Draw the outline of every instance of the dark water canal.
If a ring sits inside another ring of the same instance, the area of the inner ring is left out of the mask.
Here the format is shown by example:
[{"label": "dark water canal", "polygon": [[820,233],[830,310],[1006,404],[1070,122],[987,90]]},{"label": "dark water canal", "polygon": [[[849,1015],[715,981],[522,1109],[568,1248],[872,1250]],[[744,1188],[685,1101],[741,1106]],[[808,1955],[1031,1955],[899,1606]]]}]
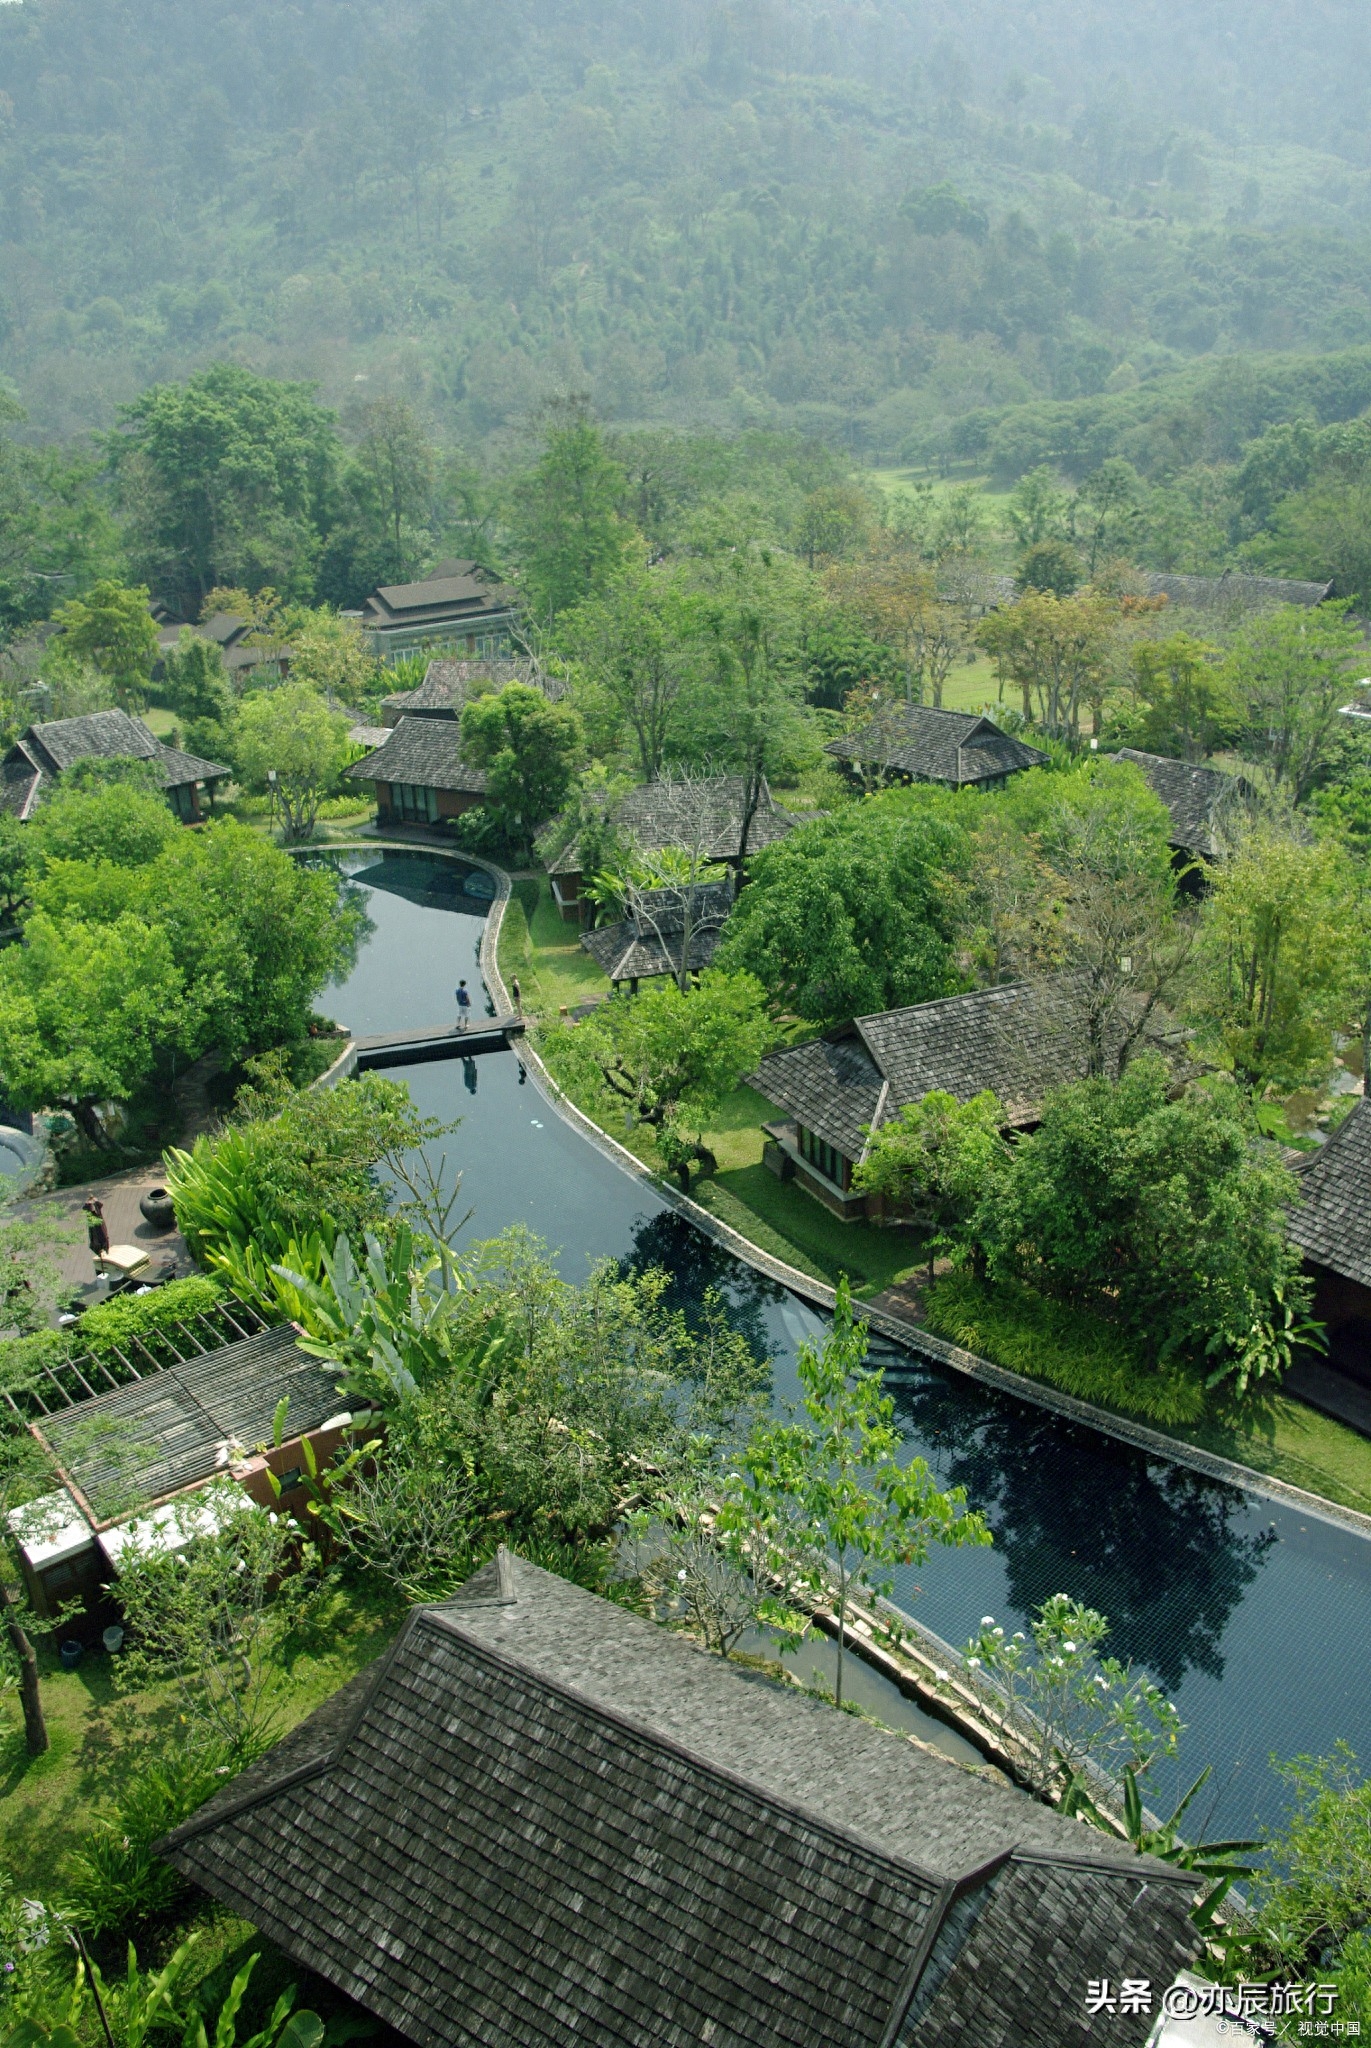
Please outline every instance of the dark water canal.
[{"label": "dark water canal", "polygon": [[[992,1549],[937,1553],[897,1583],[895,1598],[953,1645],[963,1644],[986,1613],[1015,1628],[1046,1595],[1064,1590],[1110,1616],[1112,1652],[1147,1667],[1175,1700],[1188,1727],[1177,1767],[1153,1784],[1152,1804],[1212,1762],[1213,1811],[1204,1811],[1210,1833],[1244,1833],[1254,1819],[1274,1820],[1282,1801],[1268,1758],[1327,1752],[1340,1736],[1371,1758],[1371,1542],[1337,1525],[1216,1483],[946,1372],[893,1345],[877,1344],[909,1448],[984,1511],[996,1538]],[[793,1394],[796,1347],[823,1329],[822,1316],[714,1246],[563,1122],[510,1052],[394,1070],[426,1113],[464,1120],[447,1147],[461,1166],[464,1198],[476,1211],[465,1235],[485,1238],[521,1221],[545,1239],[573,1280],[601,1256],[669,1269],[683,1302],[717,1286],[774,1360],[777,1398]],[[453,862],[391,850],[342,858],[374,927],[350,976],[320,1002],[356,1032],[441,1024],[454,1015],[453,989],[464,974],[482,1007],[477,955],[486,902],[464,890],[466,871]]]}]

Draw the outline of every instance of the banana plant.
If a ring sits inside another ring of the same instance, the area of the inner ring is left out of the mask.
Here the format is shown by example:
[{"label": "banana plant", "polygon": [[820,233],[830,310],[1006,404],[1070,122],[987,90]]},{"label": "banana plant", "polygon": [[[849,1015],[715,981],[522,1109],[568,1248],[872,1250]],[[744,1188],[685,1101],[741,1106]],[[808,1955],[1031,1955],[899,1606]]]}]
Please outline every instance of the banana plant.
[{"label": "banana plant", "polygon": [[[1191,1911],[1191,1920],[1201,1932],[1208,1934],[1235,1881],[1253,1875],[1254,1865],[1239,1860],[1261,1851],[1265,1845],[1259,1840],[1240,1840],[1185,1842],[1179,1834],[1181,1820],[1210,1776],[1212,1766],[1206,1766],[1174,1808],[1169,1818],[1156,1827],[1149,1826],[1136,1773],[1132,1765],[1124,1766],[1122,1831],[1133,1848],[1210,1881],[1210,1888]],[[1064,1815],[1078,1817],[1116,1837],[1120,1831],[1117,1820],[1105,1814],[1091,1798],[1079,1773],[1073,1775],[1060,1806]]]},{"label": "banana plant", "polygon": [[359,1264],[345,1235],[339,1234],[333,1252],[324,1254],[322,1275],[317,1281],[282,1264],[272,1270],[300,1294],[305,1350],[342,1368],[344,1392],[388,1412],[409,1405],[424,1386],[447,1374],[467,1349],[457,1340],[456,1319],[465,1289],[449,1250],[416,1238],[408,1225],[400,1223],[387,1245],[367,1234],[364,1259]]}]

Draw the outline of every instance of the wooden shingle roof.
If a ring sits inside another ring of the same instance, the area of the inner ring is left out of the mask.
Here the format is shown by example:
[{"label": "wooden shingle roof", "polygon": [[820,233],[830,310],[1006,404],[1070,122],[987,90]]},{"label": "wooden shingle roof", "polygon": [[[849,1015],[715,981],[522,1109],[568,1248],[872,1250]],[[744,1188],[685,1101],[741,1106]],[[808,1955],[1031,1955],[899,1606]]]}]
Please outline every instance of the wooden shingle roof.
[{"label": "wooden shingle roof", "polygon": [[[422,2048],[686,2048],[889,2048],[897,2041],[943,2040],[947,2001],[980,1999],[978,2044],[1087,2041],[1086,1975],[1173,1977],[1199,1946],[1185,1916],[1195,1882],[876,1728],[705,1655],[674,1634],[503,1552],[444,1606],[415,1610],[387,1655],[158,1846],[176,1868]],[[1151,2021],[1110,2019],[1110,2042],[1142,2044]],[[1047,1898],[1078,1909],[1043,1942]],[[920,1984],[932,1953],[940,1953],[938,1980],[919,2015]],[[957,1898],[983,1894],[983,1910],[952,1921]]]},{"label": "wooden shingle roof", "polygon": [[476,795],[484,795],[488,783],[484,771],[465,763],[460,754],[460,727],[455,721],[427,716],[404,716],[381,747],[345,769],[346,778],[375,783],[404,784]]},{"label": "wooden shingle roof", "polygon": [[1220,850],[1217,834],[1225,818],[1255,795],[1247,779],[1233,776],[1209,766],[1194,764],[1129,748],[1120,749],[1112,758],[1138,767],[1171,815],[1170,843],[1181,851],[1211,860],[1217,858]]},{"label": "wooden shingle roof", "polygon": [[[581,944],[612,981],[679,973],[686,920],[685,891],[673,889],[645,891],[626,918],[581,936]],[[731,880],[694,887],[688,967],[697,973],[711,964],[733,904],[734,886]]]},{"label": "wooden shingle roof", "polygon": [[963,1101],[989,1087],[999,1097],[1008,1127],[1034,1122],[1048,1088],[1084,1076],[1088,1067],[1088,1048],[1080,1007],[1065,982],[1010,984],[861,1017],[837,1034],[766,1056],[751,1084],[848,1158],[859,1161],[865,1147],[864,1126],[876,1128],[931,1091],[942,1090]]},{"label": "wooden shingle roof", "polygon": [[994,780],[1046,762],[1048,755],[1003,732],[992,720],[981,715],[914,705],[897,705],[879,714],[859,731],[830,742],[824,750],[833,758],[882,768],[922,780],[938,781],[961,787]]},{"label": "wooden shingle roof", "polygon": [[232,772],[227,765],[197,757],[159,742],[142,720],[116,708],[67,719],[33,724],[23,731],[5,756],[3,785],[0,789],[0,806],[24,818],[31,814],[44,778],[54,779],[79,762],[95,759],[137,759],[156,763],[161,768],[163,786],[169,788],[227,777]]},{"label": "wooden shingle roof", "polygon": [[1327,600],[1333,593],[1333,582],[1315,582],[1247,575],[1226,571],[1218,576],[1191,575],[1171,572],[1146,574],[1144,581],[1148,596],[1165,596],[1171,605],[1196,610],[1232,611],[1238,613],[1258,611],[1285,605],[1313,607]]},{"label": "wooden shingle roof", "polygon": [[[746,785],[742,776],[719,776],[687,784],[669,779],[644,784],[630,791],[610,810],[609,823],[644,854],[672,847],[697,847],[712,862],[738,859]],[[788,835],[801,821],[774,800],[765,780],[749,830],[748,854],[754,854]],[[580,844],[574,837],[548,865],[548,874],[564,875],[582,872]]]},{"label": "wooden shingle roof", "polygon": [[422,683],[412,690],[387,695],[382,704],[384,723],[393,727],[401,716],[422,715],[458,718],[472,683],[479,680],[501,687],[510,682],[535,683],[538,678],[533,663],[526,660],[482,658],[478,659],[435,658],[428,663]]},{"label": "wooden shingle roof", "polygon": [[1371,1104],[1364,1096],[1339,1128],[1311,1158],[1300,1174],[1300,1203],[1290,1216],[1289,1235],[1311,1260],[1360,1285],[1371,1288]]}]

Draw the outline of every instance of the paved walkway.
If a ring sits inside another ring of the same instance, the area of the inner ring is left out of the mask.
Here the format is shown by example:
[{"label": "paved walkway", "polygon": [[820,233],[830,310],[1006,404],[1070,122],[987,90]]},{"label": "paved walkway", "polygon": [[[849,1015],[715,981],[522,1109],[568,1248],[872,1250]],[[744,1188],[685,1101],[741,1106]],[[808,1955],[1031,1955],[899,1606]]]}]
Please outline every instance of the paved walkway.
[{"label": "paved walkway", "polygon": [[74,1223],[71,1242],[58,1255],[61,1277],[79,1287],[81,1303],[88,1306],[109,1296],[109,1282],[95,1277],[93,1257],[88,1248],[82,1204],[92,1193],[102,1201],[111,1244],[132,1244],[148,1251],[152,1273],[160,1277],[169,1263],[176,1278],[193,1271],[191,1256],[179,1231],[155,1231],[144,1221],[139,1208],[140,1198],[150,1189],[163,1183],[159,1167],[146,1167],[60,1190],[22,1206],[26,1215],[57,1215]]}]

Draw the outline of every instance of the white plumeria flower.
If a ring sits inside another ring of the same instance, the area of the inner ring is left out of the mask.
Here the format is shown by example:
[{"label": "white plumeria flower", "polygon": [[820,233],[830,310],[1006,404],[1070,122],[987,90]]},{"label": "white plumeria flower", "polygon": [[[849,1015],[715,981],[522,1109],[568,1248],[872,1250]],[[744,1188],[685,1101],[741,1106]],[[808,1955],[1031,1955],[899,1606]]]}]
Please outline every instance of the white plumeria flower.
[{"label": "white plumeria flower", "polygon": [[1069,1639],[1063,1642],[1063,1650],[1069,1654],[1074,1654],[1077,1649],[1077,1645]]},{"label": "white plumeria flower", "polygon": [[980,1625],[983,1629],[993,1627],[995,1618],[991,1615],[982,1616]]},{"label": "white plumeria flower", "polygon": [[679,1581],[684,1583],[687,1578],[687,1570],[683,1568],[679,1570],[677,1576]]},{"label": "white plumeria flower", "polygon": [[940,1682],[947,1682],[949,1675],[946,1670],[935,1667],[933,1675],[936,1681]]},{"label": "white plumeria flower", "polygon": [[982,1660],[978,1657],[973,1655],[967,1659],[968,1668],[973,1669],[980,1669]]}]

